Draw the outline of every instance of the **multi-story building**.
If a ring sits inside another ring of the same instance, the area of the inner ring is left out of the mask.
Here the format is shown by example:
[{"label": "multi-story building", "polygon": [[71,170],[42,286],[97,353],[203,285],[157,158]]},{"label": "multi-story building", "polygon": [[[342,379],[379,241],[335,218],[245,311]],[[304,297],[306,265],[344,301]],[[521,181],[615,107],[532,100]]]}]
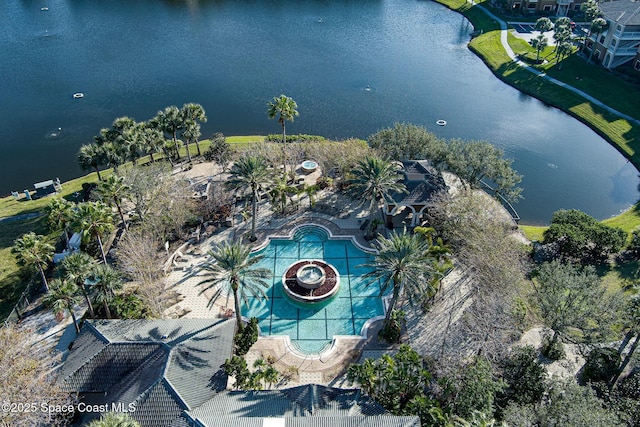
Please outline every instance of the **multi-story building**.
[{"label": "multi-story building", "polygon": [[612,69],[631,61],[632,66],[640,72],[640,1],[619,0],[601,3],[600,8],[607,23],[607,29],[600,34],[593,34],[587,42],[587,49],[593,49],[593,58],[602,63],[605,68]]},{"label": "multi-story building", "polygon": [[546,15],[551,15],[566,16],[579,11],[581,4],[586,0],[508,0],[509,6],[513,12]]}]

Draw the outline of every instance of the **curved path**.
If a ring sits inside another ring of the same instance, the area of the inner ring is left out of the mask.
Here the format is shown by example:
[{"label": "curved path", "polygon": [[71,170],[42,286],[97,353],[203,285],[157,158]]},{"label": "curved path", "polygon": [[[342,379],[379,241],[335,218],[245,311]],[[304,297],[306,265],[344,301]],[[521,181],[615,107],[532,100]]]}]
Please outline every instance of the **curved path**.
[{"label": "curved path", "polygon": [[508,43],[508,37],[507,39],[508,29],[507,24],[501,19],[486,9],[486,8],[472,0],[466,0],[475,6],[480,6],[481,10],[490,17],[500,24],[501,32],[501,43],[507,54],[512,60],[522,68],[548,81],[573,92],[583,97],[594,104],[618,116],[636,124],[640,126],[640,120],[634,118],[618,111],[603,103],[597,99],[590,95],[566,83],[549,76],[545,73],[519,60]]}]

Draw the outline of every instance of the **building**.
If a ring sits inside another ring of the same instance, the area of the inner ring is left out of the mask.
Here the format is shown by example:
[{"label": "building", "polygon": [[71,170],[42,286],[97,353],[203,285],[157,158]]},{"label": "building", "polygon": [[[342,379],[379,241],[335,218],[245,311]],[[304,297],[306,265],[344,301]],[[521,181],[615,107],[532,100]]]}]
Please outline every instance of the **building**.
[{"label": "building", "polygon": [[579,11],[582,4],[585,0],[508,0],[508,5],[512,12],[513,13],[526,13],[544,15],[553,15],[564,16],[571,15]]},{"label": "building", "polygon": [[387,204],[385,212],[387,226],[392,229],[393,225],[392,220],[395,215],[405,212],[405,222],[408,227],[414,227],[420,224],[423,215],[432,196],[441,191],[445,191],[447,187],[441,174],[425,160],[411,160],[402,162],[403,183],[405,184],[408,193],[397,193],[393,196],[393,200]]},{"label": "building", "polygon": [[[71,347],[58,379],[67,391],[78,394],[80,401],[85,408],[106,408],[127,413],[144,427],[322,427],[421,427],[418,416],[399,417],[391,415],[377,403],[361,393],[360,389],[341,389],[316,385],[307,385],[285,389],[256,391],[226,391],[227,377],[222,368],[224,361],[232,355],[235,321],[231,319],[178,319],[174,320],[107,320],[85,321],[80,334]],[[99,417],[101,412],[92,410],[80,414],[77,425],[85,425],[91,420]]]},{"label": "building", "polygon": [[608,25],[603,34],[593,34],[587,44],[587,49],[594,49],[592,58],[601,63],[607,69],[615,68],[630,61],[635,70],[640,71],[640,2],[629,0],[619,0],[600,3],[600,8]]}]

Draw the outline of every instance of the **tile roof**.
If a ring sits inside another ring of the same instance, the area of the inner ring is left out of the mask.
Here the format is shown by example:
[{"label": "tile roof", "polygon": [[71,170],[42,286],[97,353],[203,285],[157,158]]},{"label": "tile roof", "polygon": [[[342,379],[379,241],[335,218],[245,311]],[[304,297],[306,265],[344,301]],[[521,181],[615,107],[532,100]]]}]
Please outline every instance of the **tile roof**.
[{"label": "tile roof", "polygon": [[[285,418],[284,427],[420,427],[420,419],[416,416],[397,416],[387,415],[385,416],[355,417],[315,417]],[[224,424],[217,423],[209,424],[195,424],[199,426],[211,427],[223,425],[226,427],[264,427],[263,418],[228,418],[223,420]]]},{"label": "tile roof", "polygon": [[434,194],[446,188],[444,180],[439,172],[430,165],[428,161],[419,161],[411,160],[411,161],[402,161],[404,178],[403,182],[407,189],[408,193],[394,193],[393,198],[397,205],[423,205],[427,203]]},{"label": "tile roof", "polygon": [[640,25],[640,2],[629,0],[615,0],[617,1],[602,2],[598,5],[605,17],[610,20],[625,25]]}]

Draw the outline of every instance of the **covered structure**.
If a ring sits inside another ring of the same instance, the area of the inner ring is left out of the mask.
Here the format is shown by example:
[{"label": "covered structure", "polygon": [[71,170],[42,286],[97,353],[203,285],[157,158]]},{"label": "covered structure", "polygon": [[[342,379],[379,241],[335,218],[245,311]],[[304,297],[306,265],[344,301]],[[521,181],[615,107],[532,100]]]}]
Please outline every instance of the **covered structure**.
[{"label": "covered structure", "polygon": [[385,214],[386,224],[388,228],[393,228],[393,217],[403,211],[409,209],[407,217],[410,220],[409,227],[415,227],[419,224],[430,200],[437,193],[448,189],[441,174],[426,160],[410,160],[401,162],[403,167],[402,172],[404,176],[403,181],[407,189],[408,193],[396,193],[393,197],[393,201],[387,204]]}]

